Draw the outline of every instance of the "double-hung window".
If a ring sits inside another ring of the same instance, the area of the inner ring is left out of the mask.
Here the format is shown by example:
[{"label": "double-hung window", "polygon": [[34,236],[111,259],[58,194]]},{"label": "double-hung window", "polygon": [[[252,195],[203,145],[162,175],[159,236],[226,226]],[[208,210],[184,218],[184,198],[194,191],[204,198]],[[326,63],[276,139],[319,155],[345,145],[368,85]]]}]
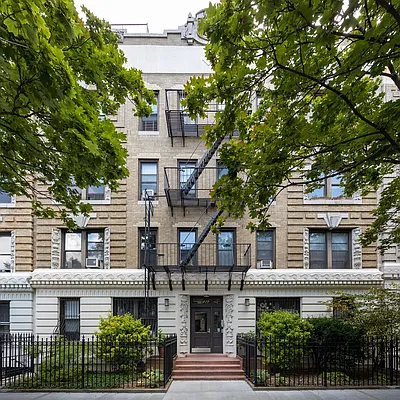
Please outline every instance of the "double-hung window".
[{"label": "double-hung window", "polygon": [[256,239],[257,249],[256,247],[257,268],[275,268],[275,261],[274,263],[275,255],[275,231],[271,229],[272,230],[260,231],[256,231]]},{"label": "double-hung window", "polygon": [[140,180],[139,185],[140,191],[139,198],[144,200],[145,190],[149,196],[153,196],[157,194],[158,188],[158,162],[153,160],[143,160],[139,162],[140,174]]},{"label": "double-hung window", "polygon": [[5,272],[12,272],[11,269],[12,269],[11,262],[11,233],[9,232],[1,232],[0,235],[0,273]]},{"label": "double-hung window", "polygon": [[69,188],[78,194],[82,200],[87,200],[91,201],[96,200],[105,200],[105,185],[94,186],[90,185],[84,188],[81,188],[76,185],[74,179],[71,186],[70,184]]},{"label": "double-hung window", "polygon": [[235,230],[227,229],[226,230],[222,230],[218,233],[217,238],[217,265],[224,266],[231,266],[236,265],[236,257],[235,240],[236,242],[235,234]]},{"label": "double-hung window", "polygon": [[0,204],[11,204],[12,202],[12,196],[7,192],[1,189],[0,190]]},{"label": "double-hung window", "polygon": [[347,269],[351,268],[351,231],[333,231],[309,230],[310,262],[310,269],[324,269],[328,268],[335,269]]},{"label": "double-hung window", "polygon": [[10,332],[10,302],[8,301],[0,301],[0,335],[2,334],[6,334]]},{"label": "double-hung window", "polygon": [[60,330],[59,328],[60,333],[70,340],[79,340],[80,332],[80,298],[61,298],[60,301]]},{"label": "double-hung window", "polygon": [[64,261],[63,265],[65,269],[70,269],[92,267],[102,268],[104,261],[104,230],[81,230],[83,231],[69,232],[64,232],[64,239],[63,256]]},{"label": "double-hung window", "polygon": [[152,109],[151,113],[149,117],[144,117],[141,119],[140,126],[140,131],[158,131],[158,107],[159,99],[158,100],[159,95],[158,92],[154,92],[154,95],[156,100],[156,104],[152,104],[151,107]]},{"label": "double-hung window", "polygon": [[343,197],[344,193],[344,188],[341,184],[341,179],[340,174],[336,176],[327,178],[325,177],[321,177],[320,186],[308,194],[308,199],[321,198],[334,198],[332,199]]}]

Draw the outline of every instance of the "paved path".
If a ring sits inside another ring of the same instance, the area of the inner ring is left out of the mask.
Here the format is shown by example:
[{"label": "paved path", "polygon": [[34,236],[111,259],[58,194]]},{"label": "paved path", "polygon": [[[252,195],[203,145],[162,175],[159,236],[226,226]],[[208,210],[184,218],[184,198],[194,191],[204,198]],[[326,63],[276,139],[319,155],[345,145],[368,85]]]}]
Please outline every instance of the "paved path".
[{"label": "paved path", "polygon": [[0,391],[0,400],[120,400],[400,400],[400,389],[384,389],[332,390],[286,390],[264,391],[253,391],[247,383],[243,381],[175,381],[171,385],[167,393],[140,393],[126,392],[122,393],[78,392],[24,392]]}]

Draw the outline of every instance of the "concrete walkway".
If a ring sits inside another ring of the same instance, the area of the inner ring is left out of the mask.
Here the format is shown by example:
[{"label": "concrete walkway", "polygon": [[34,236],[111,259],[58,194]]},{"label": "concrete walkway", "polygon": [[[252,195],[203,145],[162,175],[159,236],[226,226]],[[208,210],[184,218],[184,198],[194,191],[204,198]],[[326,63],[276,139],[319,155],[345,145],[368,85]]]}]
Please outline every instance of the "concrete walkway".
[{"label": "concrete walkway", "polygon": [[0,400],[7,400],[125,400],[400,400],[400,389],[362,389],[352,390],[348,389],[344,390],[289,390],[253,391],[249,385],[243,381],[174,381],[171,385],[167,393],[135,393],[127,391],[123,393],[78,392],[20,392],[4,391],[0,390]]}]

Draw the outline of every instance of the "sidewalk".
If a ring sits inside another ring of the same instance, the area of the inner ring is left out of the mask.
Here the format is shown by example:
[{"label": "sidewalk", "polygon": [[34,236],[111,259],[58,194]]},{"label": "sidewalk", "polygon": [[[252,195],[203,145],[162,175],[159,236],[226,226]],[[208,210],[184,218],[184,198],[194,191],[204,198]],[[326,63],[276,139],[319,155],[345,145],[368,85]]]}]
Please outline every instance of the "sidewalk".
[{"label": "sidewalk", "polygon": [[334,390],[289,390],[253,391],[249,385],[243,381],[175,381],[171,385],[167,393],[136,393],[127,391],[123,393],[79,392],[18,392],[4,391],[0,390],[0,400],[6,400],[126,400],[400,400],[400,389],[356,389]]}]

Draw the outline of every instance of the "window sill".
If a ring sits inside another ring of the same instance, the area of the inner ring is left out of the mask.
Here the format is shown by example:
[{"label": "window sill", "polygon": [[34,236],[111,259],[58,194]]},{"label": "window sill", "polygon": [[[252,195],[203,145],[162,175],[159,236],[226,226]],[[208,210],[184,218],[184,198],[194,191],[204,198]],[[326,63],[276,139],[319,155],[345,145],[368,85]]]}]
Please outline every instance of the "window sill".
[{"label": "window sill", "polygon": [[16,206],[16,204],[14,203],[0,203],[0,208],[15,208]]},{"label": "window sill", "polygon": [[109,205],[111,204],[111,200],[81,200],[81,203],[95,205]]},{"label": "window sill", "polygon": [[354,204],[362,204],[362,199],[360,198],[315,198],[311,199],[305,199],[303,200],[303,204],[308,205],[333,205]]},{"label": "window sill", "polygon": [[[136,204],[141,205],[145,205],[146,203],[146,201],[142,200],[138,200],[138,203]],[[154,206],[159,204],[159,201],[157,200],[152,200],[152,205]]]},{"label": "window sill", "polygon": [[138,131],[138,135],[141,136],[159,136],[159,131]]}]

